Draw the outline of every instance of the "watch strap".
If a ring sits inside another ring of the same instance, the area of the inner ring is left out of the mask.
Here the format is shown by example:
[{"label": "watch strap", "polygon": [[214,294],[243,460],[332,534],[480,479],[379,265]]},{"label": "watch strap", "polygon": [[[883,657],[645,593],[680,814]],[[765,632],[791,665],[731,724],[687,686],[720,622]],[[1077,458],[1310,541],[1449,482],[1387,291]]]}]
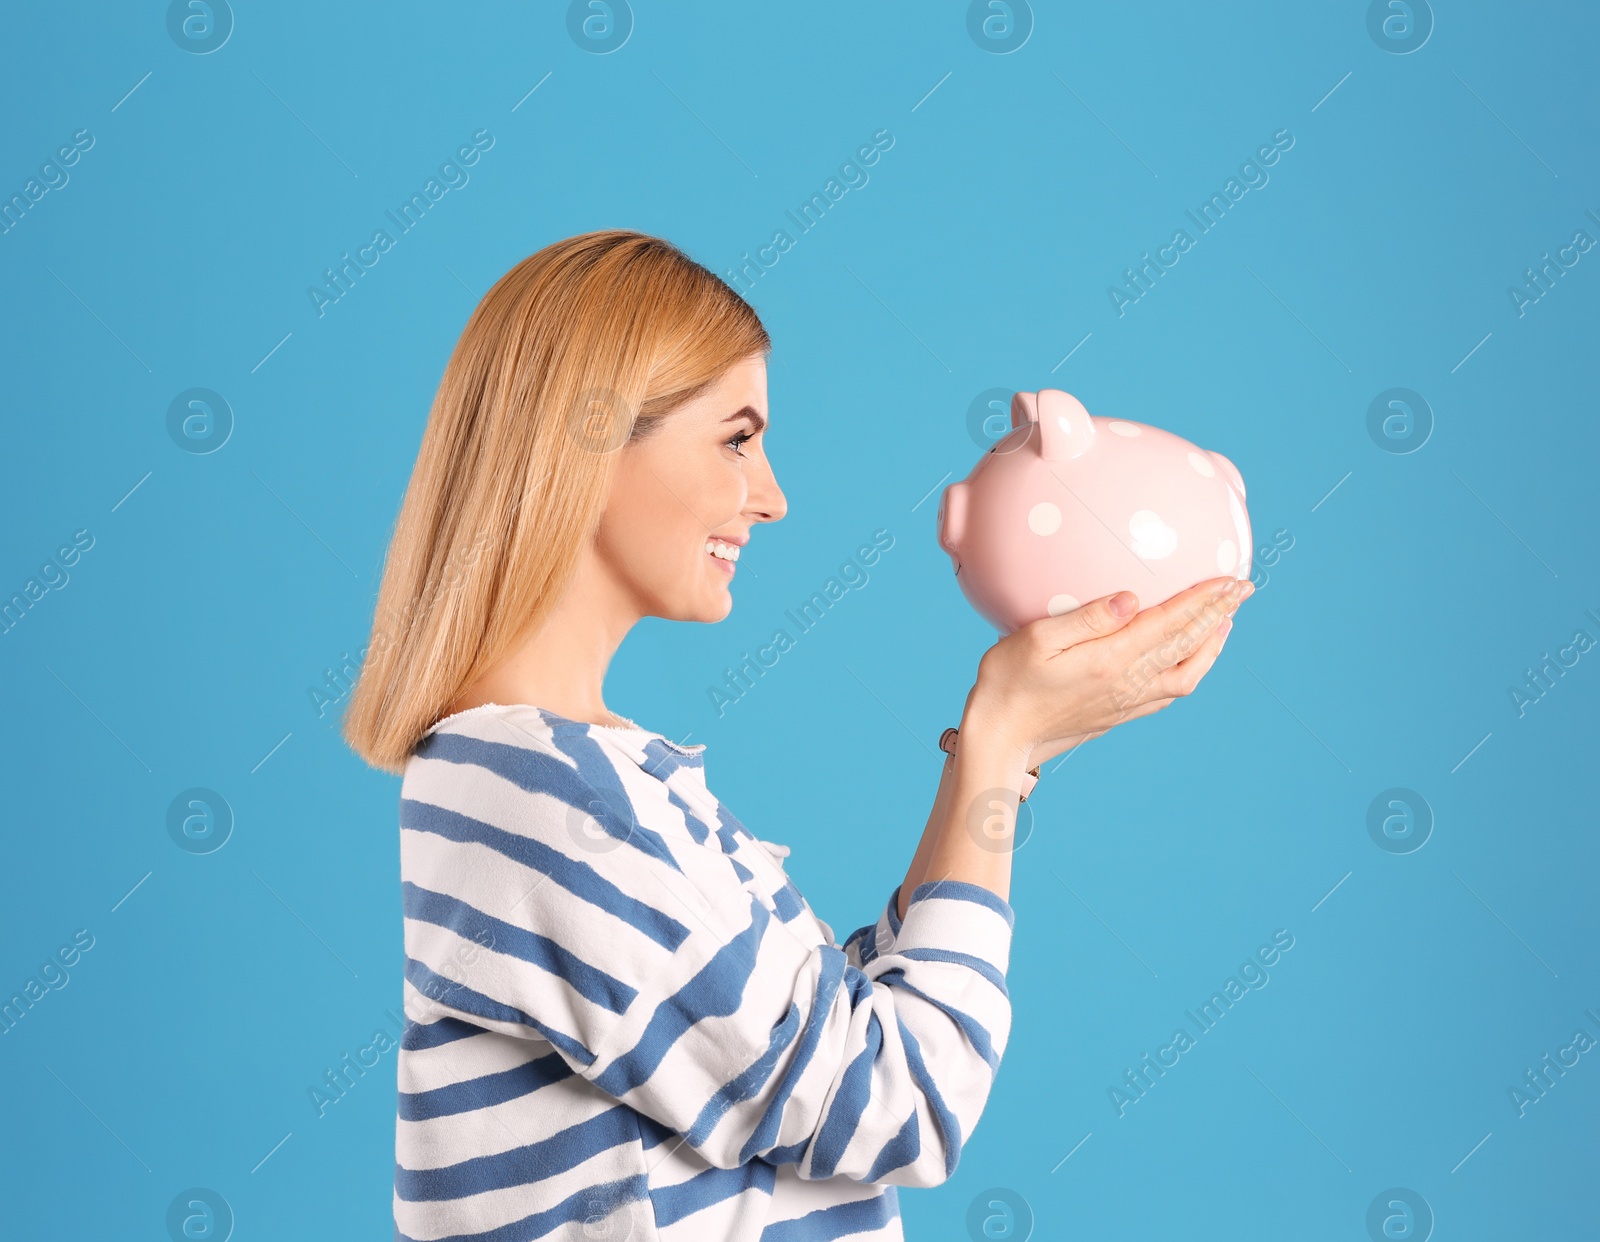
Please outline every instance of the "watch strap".
[{"label": "watch strap", "polygon": [[[1040,766],[1036,765],[1024,773],[1022,778],[1019,802],[1025,802],[1036,786],[1040,775]],[[959,736],[959,728],[949,727],[944,730],[939,739],[939,748],[952,756],[955,754],[956,743]]]}]

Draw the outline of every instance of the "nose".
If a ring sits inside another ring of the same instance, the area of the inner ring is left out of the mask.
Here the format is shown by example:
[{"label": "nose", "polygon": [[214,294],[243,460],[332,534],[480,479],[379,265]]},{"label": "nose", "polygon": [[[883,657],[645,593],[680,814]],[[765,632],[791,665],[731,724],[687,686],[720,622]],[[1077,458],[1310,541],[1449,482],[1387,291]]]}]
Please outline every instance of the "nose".
[{"label": "nose", "polygon": [[787,511],[787,500],[777,482],[769,460],[763,454],[759,469],[748,471],[746,476],[748,489],[745,510],[745,515],[753,522],[774,522],[781,519]]}]

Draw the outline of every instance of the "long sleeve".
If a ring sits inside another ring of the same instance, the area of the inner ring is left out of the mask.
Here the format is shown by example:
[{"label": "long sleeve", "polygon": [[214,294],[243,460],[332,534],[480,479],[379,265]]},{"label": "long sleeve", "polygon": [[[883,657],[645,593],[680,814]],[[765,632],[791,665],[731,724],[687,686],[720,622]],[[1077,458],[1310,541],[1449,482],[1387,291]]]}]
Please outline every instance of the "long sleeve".
[{"label": "long sleeve", "polygon": [[1011,1009],[1005,983],[1013,921],[1011,906],[990,891],[953,880],[919,886],[900,921],[892,898],[877,923],[851,934],[844,947],[801,935],[759,898],[744,870],[714,847],[644,822],[610,790],[595,789],[561,753],[458,737],[409,770],[401,812],[407,978],[433,1017],[455,1017],[487,1029],[547,1041],[572,1073],[679,1135],[711,1165],[730,1170],[754,1160],[795,1165],[800,1176],[926,1186],[948,1179],[983,1110],[1009,1034]]},{"label": "long sleeve", "polygon": [[901,886],[896,884],[876,922],[860,927],[849,935],[841,947],[851,965],[859,969],[863,968],[881,953],[890,951],[899,935],[901,922],[898,912],[898,903]]}]

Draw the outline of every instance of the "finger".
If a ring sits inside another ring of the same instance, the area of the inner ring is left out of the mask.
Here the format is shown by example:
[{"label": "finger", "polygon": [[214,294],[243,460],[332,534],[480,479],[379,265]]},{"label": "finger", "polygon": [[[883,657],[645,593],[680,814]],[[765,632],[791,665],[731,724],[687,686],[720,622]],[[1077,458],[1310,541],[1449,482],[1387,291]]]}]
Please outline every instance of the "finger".
[{"label": "finger", "polygon": [[1050,646],[1059,650],[1114,633],[1124,628],[1138,613],[1138,597],[1131,591],[1121,591],[1092,601],[1064,614],[1035,621],[1027,628],[1035,629],[1039,638]]},{"label": "finger", "polygon": [[1122,722],[1135,719],[1152,714],[1163,709],[1176,700],[1172,697],[1160,697],[1147,700],[1131,708],[1125,715]]},{"label": "finger", "polygon": [[1139,650],[1136,665],[1147,679],[1189,657],[1225,617],[1255,589],[1247,581],[1230,578],[1212,579],[1189,589],[1163,604],[1148,610],[1127,627],[1124,639]]},{"label": "finger", "polygon": [[1219,623],[1196,649],[1194,653],[1158,676],[1153,682],[1152,693],[1163,696],[1182,697],[1192,694],[1215,663],[1225,643],[1232,618],[1224,618],[1225,624]]},{"label": "finger", "polygon": [[1137,619],[1137,634],[1170,641],[1194,630],[1197,624],[1206,631],[1233,607],[1243,588],[1242,582],[1230,575],[1206,580],[1149,609]]},{"label": "finger", "polygon": [[[1248,582],[1233,582],[1220,594],[1195,593],[1184,610],[1177,613],[1179,624],[1175,631],[1167,625],[1154,645],[1131,653],[1112,691],[1113,701],[1120,710],[1127,710],[1151,698],[1171,697],[1185,684],[1198,685],[1198,678],[1191,684],[1168,674],[1170,670],[1195,655],[1238,605],[1253,589]],[[1132,644],[1133,634],[1131,625],[1118,640]]]}]

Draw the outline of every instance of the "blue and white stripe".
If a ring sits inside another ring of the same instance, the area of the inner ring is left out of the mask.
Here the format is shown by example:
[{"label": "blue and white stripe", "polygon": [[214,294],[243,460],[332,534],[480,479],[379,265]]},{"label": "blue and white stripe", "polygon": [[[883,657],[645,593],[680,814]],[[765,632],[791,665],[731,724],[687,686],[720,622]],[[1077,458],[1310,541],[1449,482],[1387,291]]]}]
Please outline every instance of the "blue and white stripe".
[{"label": "blue and white stripe", "polygon": [[1007,967],[1014,914],[1007,902],[979,886],[949,881],[917,887],[902,923],[893,892],[877,920],[838,943],[783,872],[784,847],[756,840],[705,788],[702,752],[640,729],[591,726],[534,707],[489,705],[447,718],[425,737],[405,769],[401,805],[406,1027],[400,1050],[394,1210],[397,1240],[469,1242],[604,1238],[612,1241],[902,1239],[896,1187],[936,1185],[948,1178],[985,1105],[1010,1029]]}]

